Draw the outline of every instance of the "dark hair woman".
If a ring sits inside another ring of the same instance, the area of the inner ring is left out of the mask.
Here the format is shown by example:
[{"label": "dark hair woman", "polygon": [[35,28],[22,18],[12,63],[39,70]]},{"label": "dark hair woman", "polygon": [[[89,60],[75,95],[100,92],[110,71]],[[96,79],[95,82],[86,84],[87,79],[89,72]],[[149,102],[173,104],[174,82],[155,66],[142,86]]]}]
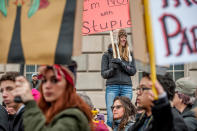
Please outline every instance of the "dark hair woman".
[{"label": "dark hair woman", "polygon": [[119,96],[115,98],[114,101],[112,108],[113,116],[113,125],[112,127],[114,131],[127,131],[128,128],[134,124],[134,117],[136,113],[136,109],[134,105],[131,102],[129,98],[123,96]]},{"label": "dark hair woman", "polygon": [[16,85],[17,87],[13,94],[16,96],[20,96],[25,104],[26,105],[24,115],[24,126],[25,130],[32,131],[44,131],[48,130],[61,131],[67,130],[72,131],[80,130],[83,131],[89,130],[93,130],[92,119],[91,111],[87,104],[76,94],[74,87],[74,78],[72,73],[65,67],[58,65],[52,66],[40,66],[40,76],[42,81],[40,87],[40,98],[38,102],[38,107],[33,99],[33,95],[32,97],[29,84],[24,77],[18,77],[16,80]]}]

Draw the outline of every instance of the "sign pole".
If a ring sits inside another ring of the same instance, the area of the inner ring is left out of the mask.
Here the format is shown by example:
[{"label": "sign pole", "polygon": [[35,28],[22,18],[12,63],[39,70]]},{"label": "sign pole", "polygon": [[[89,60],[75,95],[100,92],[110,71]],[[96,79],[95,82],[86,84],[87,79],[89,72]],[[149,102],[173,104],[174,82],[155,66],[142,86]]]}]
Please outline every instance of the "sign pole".
[{"label": "sign pole", "polygon": [[144,8],[145,16],[146,28],[147,42],[149,54],[150,63],[151,71],[151,78],[153,85],[152,84],[152,88],[154,95],[156,101],[158,99],[158,95],[157,91],[155,87],[156,77],[156,70],[155,59],[154,48],[153,41],[152,30],[150,16],[149,4],[149,0],[144,0]]},{"label": "sign pole", "polygon": [[115,48],[113,36],[113,31],[110,31],[110,36],[112,44],[113,53],[113,57],[116,58],[116,53],[115,55],[116,51],[115,53]]}]

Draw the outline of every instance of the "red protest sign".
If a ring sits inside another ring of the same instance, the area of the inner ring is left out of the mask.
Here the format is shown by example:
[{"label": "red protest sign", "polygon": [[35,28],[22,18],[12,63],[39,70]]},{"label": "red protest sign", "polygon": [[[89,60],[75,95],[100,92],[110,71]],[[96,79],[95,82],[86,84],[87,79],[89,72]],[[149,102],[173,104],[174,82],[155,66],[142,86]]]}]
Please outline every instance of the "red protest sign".
[{"label": "red protest sign", "polygon": [[83,20],[83,25],[82,29],[83,35],[91,34],[96,33],[112,30],[120,28],[124,28],[131,27],[131,24],[129,12],[129,0],[84,0]]}]

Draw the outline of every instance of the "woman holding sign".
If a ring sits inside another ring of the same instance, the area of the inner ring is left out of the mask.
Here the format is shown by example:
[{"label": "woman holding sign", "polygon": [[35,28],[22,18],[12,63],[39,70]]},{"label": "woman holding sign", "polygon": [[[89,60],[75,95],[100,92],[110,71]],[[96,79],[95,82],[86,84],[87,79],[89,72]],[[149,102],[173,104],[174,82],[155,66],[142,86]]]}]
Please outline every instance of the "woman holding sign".
[{"label": "woman holding sign", "polygon": [[112,47],[113,46],[109,45],[108,50],[102,57],[101,72],[102,77],[105,79],[107,79],[106,84],[106,97],[107,117],[107,123],[110,127],[112,126],[113,116],[111,109],[111,107],[113,103],[114,98],[117,96],[125,96],[131,99],[132,99],[132,85],[131,76],[135,75],[136,71],[134,60],[132,58],[129,50],[129,46],[127,40],[127,34],[125,30],[123,29],[121,29],[118,33],[118,44],[115,52],[116,56],[117,57],[118,57],[118,53],[120,58],[113,58],[113,54]]}]

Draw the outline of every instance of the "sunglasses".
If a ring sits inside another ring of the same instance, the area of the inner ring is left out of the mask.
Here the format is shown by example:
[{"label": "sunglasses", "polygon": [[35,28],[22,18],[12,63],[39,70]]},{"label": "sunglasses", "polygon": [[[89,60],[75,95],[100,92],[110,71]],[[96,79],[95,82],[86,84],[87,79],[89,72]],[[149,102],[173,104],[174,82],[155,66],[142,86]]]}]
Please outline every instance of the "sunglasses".
[{"label": "sunglasses", "polygon": [[120,105],[116,105],[118,106],[111,106],[112,111],[115,109],[113,108],[119,109],[124,106]]}]

